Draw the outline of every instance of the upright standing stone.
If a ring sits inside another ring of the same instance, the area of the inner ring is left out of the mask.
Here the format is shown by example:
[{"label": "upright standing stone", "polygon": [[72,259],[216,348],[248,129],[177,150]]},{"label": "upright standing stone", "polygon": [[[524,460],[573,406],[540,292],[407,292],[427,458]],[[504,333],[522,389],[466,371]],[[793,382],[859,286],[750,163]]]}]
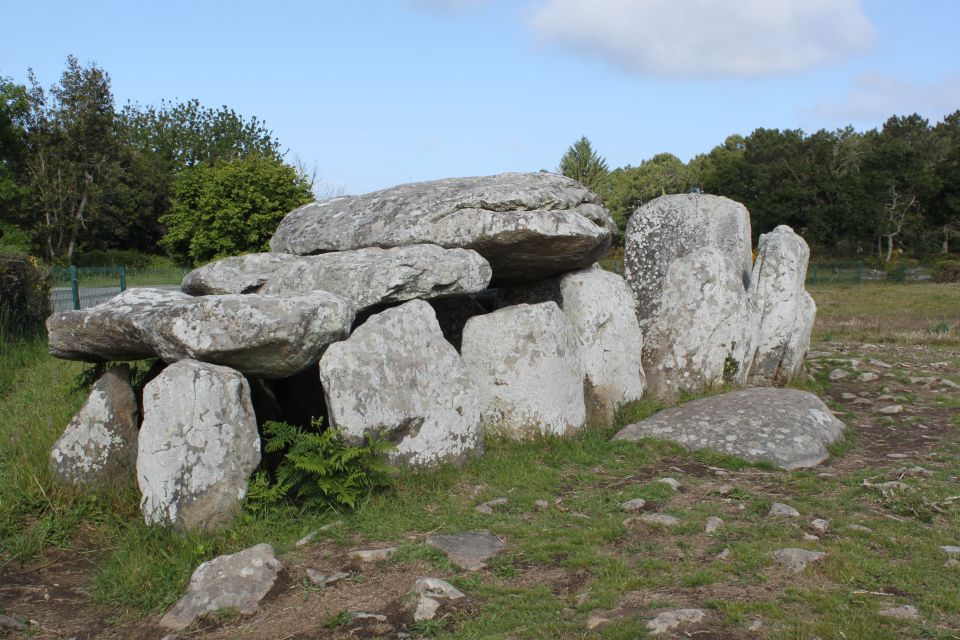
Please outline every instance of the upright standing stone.
[{"label": "upright standing stone", "polygon": [[348,443],[361,444],[367,435],[380,435],[397,444],[391,460],[414,465],[431,465],[446,460],[455,460],[475,451],[483,445],[480,424],[481,401],[477,386],[457,351],[445,340],[432,308],[427,302],[415,300],[372,316],[346,340],[331,346],[320,362],[320,377],[326,395],[331,421]]},{"label": "upright standing stone", "polygon": [[816,304],[804,287],[810,251],[807,243],[788,226],[781,225],[769,233],[760,236],[757,257],[754,264],[749,295],[754,308],[758,324],[757,347],[750,373],[750,385],[757,386],[775,384],[784,386],[800,373],[809,344],[816,313]]},{"label": "upright standing stone", "polygon": [[148,524],[169,524],[180,530],[211,530],[230,523],[246,494],[248,478],[260,462],[260,441],[248,383],[240,373],[229,368],[190,360],[181,360],[167,368],[144,388],[144,420],[140,431],[137,464],[137,477],[142,494],[141,509]]},{"label": "upright standing stone", "polygon": [[464,327],[462,349],[463,359],[479,384],[484,405],[483,420],[486,428],[522,437],[535,434],[567,434],[579,430],[585,421],[584,374],[580,351],[580,342],[573,327],[554,301],[540,304],[511,306],[489,314],[471,318]]},{"label": "upright standing stone", "polygon": [[660,197],[638,208],[629,221],[625,239],[625,279],[634,292],[637,302],[637,316],[646,337],[649,326],[659,317],[661,308],[668,297],[663,291],[667,273],[674,261],[705,247],[714,247],[731,262],[735,275],[741,282],[741,288],[746,289],[750,279],[752,260],[752,247],[749,212],[744,206],[725,197],[695,194],[679,194]]},{"label": "upright standing stone", "polygon": [[643,359],[649,390],[654,397],[670,401],[683,392],[696,393],[725,384],[743,387],[752,360],[755,325],[746,292],[743,287],[738,268],[717,248],[705,247],[672,261],[662,284],[662,298],[656,315],[647,326],[643,350]]},{"label": "upright standing stone", "polygon": [[133,477],[137,454],[138,421],[139,411],[137,400],[130,383],[130,368],[125,364],[107,371],[93,386],[86,402],[70,422],[61,438],[55,444],[50,455],[50,466],[53,476],[63,482],[79,487],[127,481]]},{"label": "upright standing stone", "polygon": [[271,251],[305,255],[370,247],[395,247],[429,242],[446,248],[474,249],[488,260],[493,270],[493,279],[497,284],[535,281],[592,264],[608,250],[616,227],[596,195],[574,180],[550,173],[512,173],[481,177],[457,178],[402,185],[357,197],[346,197],[308,204],[286,215],[270,242]]}]

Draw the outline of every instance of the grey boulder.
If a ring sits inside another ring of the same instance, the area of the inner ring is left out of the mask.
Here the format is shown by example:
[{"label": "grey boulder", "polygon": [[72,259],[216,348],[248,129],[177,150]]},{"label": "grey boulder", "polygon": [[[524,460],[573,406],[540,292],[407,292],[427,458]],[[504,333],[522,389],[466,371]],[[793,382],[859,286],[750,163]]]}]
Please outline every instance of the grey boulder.
[{"label": "grey boulder", "polygon": [[137,465],[137,479],[142,493],[141,508],[147,524],[170,525],[177,529],[210,531],[230,523],[246,494],[248,478],[260,462],[260,441],[248,383],[241,374],[229,368],[190,360],[183,360],[168,367],[145,387],[143,398],[144,419],[139,435]]},{"label": "grey boulder", "polygon": [[592,264],[608,250],[616,227],[596,195],[574,180],[550,173],[510,173],[491,176],[455,178],[402,185],[372,193],[311,203],[287,214],[270,241],[271,251],[304,255],[371,247],[393,247],[427,243],[444,247],[474,249],[491,263],[495,283],[534,281]]},{"label": "grey boulder", "polygon": [[816,304],[804,287],[810,251],[807,243],[788,226],[781,225],[769,233],[760,236],[757,256],[753,269],[749,294],[757,320],[756,350],[749,375],[750,386],[784,385],[796,377],[801,371],[810,342],[816,311]]},{"label": "grey boulder", "polygon": [[129,360],[157,356],[168,362],[191,359],[228,366],[249,375],[271,378],[290,377],[317,362],[328,345],[347,336],[354,317],[354,307],[341,297],[320,290],[296,297],[258,295],[218,295],[194,297],[177,292],[146,289],[131,289],[102,304],[92,308],[55,314],[47,320],[51,354],[58,358],[91,361]]},{"label": "grey boulder", "polygon": [[545,434],[563,435],[578,431],[585,421],[584,378],[579,339],[569,320],[553,301],[540,304],[511,306],[492,313],[471,318],[464,327],[461,351],[465,362],[479,386],[483,405],[482,417],[484,428],[518,437]]},{"label": "grey boulder", "polygon": [[744,290],[750,280],[752,261],[752,245],[749,213],[744,206],[725,197],[695,194],[665,195],[649,202],[637,209],[631,217],[625,235],[625,251],[624,258],[625,278],[636,296],[638,320],[646,336],[647,327],[660,315],[660,308],[670,295],[663,291],[669,269],[674,261],[705,247],[714,247],[732,263],[734,277],[740,280]]},{"label": "grey boulder", "polygon": [[474,251],[462,249],[445,249],[429,243],[388,249],[370,248],[312,256],[272,253],[263,253],[227,258],[201,267],[184,276],[182,288],[185,292],[197,295],[241,293],[258,293],[285,296],[298,296],[321,290],[337,295],[351,302],[358,311],[375,305],[472,293],[485,289],[490,281],[492,272],[487,261]]},{"label": "grey boulder", "polygon": [[815,395],[794,389],[752,388],[693,401],[658,413],[646,420],[627,426],[614,436],[615,440],[636,441],[647,437],[669,440],[680,444],[691,450],[710,449],[752,461],[765,461],[787,470],[817,465],[828,457],[827,446],[840,438],[844,426]]},{"label": "grey boulder", "polygon": [[120,482],[133,478],[137,455],[138,423],[139,409],[136,397],[130,383],[130,368],[126,364],[111,369],[95,382],[85,403],[70,422],[60,439],[54,444],[50,456],[50,468],[53,476],[62,482],[79,487]]},{"label": "grey boulder", "polygon": [[657,399],[672,401],[681,393],[697,393],[726,384],[744,386],[752,359],[755,330],[754,318],[740,276],[740,268],[715,247],[703,247],[672,261],[662,283],[662,299],[655,315],[647,325],[643,345],[643,361],[649,392]]},{"label": "grey boulder", "polygon": [[372,316],[345,341],[332,345],[320,361],[319,370],[332,424],[349,444],[362,443],[367,435],[380,435],[396,444],[396,449],[390,454],[392,461],[416,466],[433,465],[445,460],[456,460],[476,451],[482,446],[481,417],[481,399],[478,388],[459,354],[444,338],[433,310],[427,302],[415,300]]},{"label": "grey boulder", "polygon": [[255,613],[264,597],[271,591],[282,568],[281,564],[275,557],[273,548],[267,544],[259,544],[240,552],[215,558],[198,566],[192,575],[185,595],[158,621],[161,627],[177,631],[184,629],[203,616],[224,609],[237,610],[242,616]]}]

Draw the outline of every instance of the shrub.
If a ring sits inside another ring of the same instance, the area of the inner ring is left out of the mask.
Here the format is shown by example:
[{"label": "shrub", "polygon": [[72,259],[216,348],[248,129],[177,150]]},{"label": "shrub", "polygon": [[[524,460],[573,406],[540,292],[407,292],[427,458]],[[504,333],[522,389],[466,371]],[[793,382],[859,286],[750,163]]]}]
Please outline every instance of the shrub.
[{"label": "shrub", "polygon": [[51,314],[50,297],[50,272],[32,256],[0,254],[0,330],[16,334],[32,331],[42,326],[45,320]]},{"label": "shrub", "polygon": [[384,457],[393,445],[382,439],[368,437],[366,445],[354,447],[345,445],[332,428],[320,432],[322,421],[316,418],[313,422],[314,432],[283,422],[266,422],[263,428],[264,451],[269,454],[281,454],[281,459],[274,471],[261,470],[255,475],[248,492],[248,506],[256,510],[286,500],[311,508],[329,509],[356,508],[374,491],[390,484],[390,469]]},{"label": "shrub", "polygon": [[933,269],[932,278],[934,282],[951,283],[960,282],[960,261],[950,260],[945,260],[935,264]]}]

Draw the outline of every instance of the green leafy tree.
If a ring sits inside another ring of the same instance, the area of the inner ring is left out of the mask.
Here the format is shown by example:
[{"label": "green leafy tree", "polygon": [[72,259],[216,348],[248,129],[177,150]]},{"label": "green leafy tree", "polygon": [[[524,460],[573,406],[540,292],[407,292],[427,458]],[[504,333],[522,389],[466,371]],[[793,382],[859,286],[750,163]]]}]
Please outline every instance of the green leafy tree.
[{"label": "green leafy tree", "polygon": [[929,213],[930,222],[936,228],[942,254],[949,253],[952,240],[960,237],[960,109],[944,118],[934,129],[938,145],[938,151],[936,163],[933,169],[936,185]]},{"label": "green leafy tree", "polygon": [[625,229],[628,219],[636,209],[647,202],[663,195],[688,192],[693,184],[690,169],[677,157],[668,153],[661,153],[635,167],[626,166],[610,172],[599,191],[607,208],[621,229]]},{"label": "green leafy tree", "polygon": [[6,234],[15,235],[20,229],[10,228],[21,216],[30,191],[25,184],[24,163],[26,156],[26,124],[30,109],[27,88],[0,76],[0,223]]},{"label": "green leafy tree", "polygon": [[597,191],[602,185],[608,174],[608,169],[605,159],[597,154],[593,149],[589,140],[584,135],[570,147],[561,159],[558,171],[563,175],[578,181],[593,191]]},{"label": "green leafy tree", "polygon": [[312,200],[310,184],[293,168],[274,157],[252,155],[241,159],[214,164],[198,164],[183,171],[175,183],[170,212],[161,218],[168,231],[160,243],[172,256],[195,263],[237,254],[267,250],[269,239],[286,213]]}]

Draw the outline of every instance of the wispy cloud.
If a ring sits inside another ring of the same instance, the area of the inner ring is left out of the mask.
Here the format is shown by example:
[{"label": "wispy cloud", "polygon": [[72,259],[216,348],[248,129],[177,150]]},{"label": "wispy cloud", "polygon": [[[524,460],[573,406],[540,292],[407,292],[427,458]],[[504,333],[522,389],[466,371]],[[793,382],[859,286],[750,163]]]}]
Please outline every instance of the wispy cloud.
[{"label": "wispy cloud", "polygon": [[602,58],[633,72],[661,76],[711,77],[726,76],[761,76],[800,71],[830,63],[865,50],[874,39],[874,28],[864,13],[860,0],[541,0],[534,4],[529,24],[543,42]]},{"label": "wispy cloud", "polygon": [[895,114],[919,113],[929,118],[937,119],[960,108],[960,70],[930,82],[920,83],[880,73],[866,74],[853,79],[844,96],[838,99],[822,99],[814,107],[801,112],[801,118],[814,119],[832,124],[873,121]]}]

